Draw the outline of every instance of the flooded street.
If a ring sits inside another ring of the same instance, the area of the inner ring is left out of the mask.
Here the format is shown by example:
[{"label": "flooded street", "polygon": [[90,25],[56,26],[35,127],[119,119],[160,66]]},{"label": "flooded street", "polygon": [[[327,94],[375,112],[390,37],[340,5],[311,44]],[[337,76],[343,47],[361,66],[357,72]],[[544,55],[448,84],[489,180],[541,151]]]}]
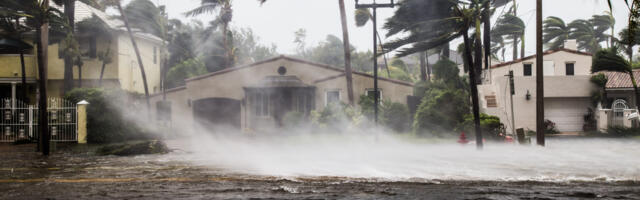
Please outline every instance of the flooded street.
[{"label": "flooded street", "polygon": [[[149,155],[129,157],[105,156],[97,156],[79,153],[64,148],[48,158],[44,158],[33,152],[33,145],[9,146],[2,146],[0,169],[0,199],[184,199],[200,199],[204,198],[227,199],[371,199],[579,199],[591,198],[612,199],[640,199],[640,184],[637,176],[629,178],[629,174],[638,174],[638,165],[628,166],[628,170],[615,172],[621,177],[600,178],[588,181],[584,180],[563,180],[559,178],[555,181],[533,180],[505,180],[473,178],[461,179],[445,178],[439,179],[416,176],[412,178],[392,178],[381,176],[326,176],[332,173],[321,174],[316,176],[303,173],[296,168],[299,164],[289,163],[290,168],[268,175],[255,171],[240,172],[245,169],[256,169],[249,166],[245,168],[239,167],[232,171],[223,163],[216,165],[198,160],[193,160],[192,157],[201,153],[181,150],[183,142],[168,141],[169,146],[177,150],[165,155]],[[356,165],[341,165],[346,173]],[[589,172],[575,173],[575,177],[588,176]],[[322,166],[318,160],[309,159],[309,162]],[[577,167],[565,163],[564,167],[573,169]],[[236,151],[236,155],[243,156],[237,149],[227,149]],[[376,164],[370,164],[368,168],[377,168]],[[279,175],[285,172],[299,175]],[[612,165],[610,170],[622,169]],[[485,167],[479,166],[481,170],[490,171]],[[421,161],[425,166],[429,166],[429,162]],[[486,154],[492,154],[489,147]],[[389,159],[382,155],[380,159]],[[472,160],[470,164],[479,164]],[[604,170],[593,168],[597,172]],[[211,152],[213,156],[218,152]],[[386,169],[379,169],[382,173]]]}]

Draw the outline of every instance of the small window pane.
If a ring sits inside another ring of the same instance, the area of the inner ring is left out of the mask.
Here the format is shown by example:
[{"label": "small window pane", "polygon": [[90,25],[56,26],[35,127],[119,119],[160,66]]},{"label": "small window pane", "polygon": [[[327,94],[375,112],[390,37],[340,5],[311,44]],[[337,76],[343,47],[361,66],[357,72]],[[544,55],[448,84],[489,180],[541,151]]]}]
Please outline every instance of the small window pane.
[{"label": "small window pane", "polygon": [[566,75],[569,76],[573,76],[575,74],[574,69],[574,64],[572,63],[567,63],[566,66]]},{"label": "small window pane", "polygon": [[524,74],[522,75],[527,76],[532,76],[532,64],[524,64]]},{"label": "small window pane", "polygon": [[340,101],[339,91],[328,91],[326,94],[326,98],[327,98],[326,100],[327,104],[331,104],[331,103]]}]

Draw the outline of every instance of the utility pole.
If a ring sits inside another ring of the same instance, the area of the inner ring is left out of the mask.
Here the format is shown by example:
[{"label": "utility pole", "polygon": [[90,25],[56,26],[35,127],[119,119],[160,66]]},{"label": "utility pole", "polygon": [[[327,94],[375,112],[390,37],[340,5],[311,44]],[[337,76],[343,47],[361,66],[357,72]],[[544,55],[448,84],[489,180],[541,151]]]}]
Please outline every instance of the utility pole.
[{"label": "utility pole", "polygon": [[513,70],[510,70],[508,75],[507,75],[509,78],[510,96],[510,100],[511,118],[511,127],[512,133],[515,137],[516,141],[518,141],[517,135],[515,131],[515,125],[514,108],[513,97],[515,94],[515,90],[514,75]]},{"label": "utility pole", "polygon": [[378,85],[378,77],[377,48],[378,44],[377,43],[377,11],[376,13],[377,8],[391,8],[395,7],[394,0],[390,0],[390,3],[377,4],[375,0],[373,0],[373,3],[367,4],[360,4],[358,0],[356,0],[356,9],[367,8],[371,8],[373,15],[372,19],[373,25],[373,58],[374,70],[373,68],[374,74],[374,121],[377,126],[378,121],[379,105],[380,95]]},{"label": "utility pole", "polygon": [[537,144],[541,146],[545,146],[545,138],[544,111],[544,83],[543,62],[542,41],[543,37],[542,32],[542,0],[537,0],[536,7],[536,138]]}]

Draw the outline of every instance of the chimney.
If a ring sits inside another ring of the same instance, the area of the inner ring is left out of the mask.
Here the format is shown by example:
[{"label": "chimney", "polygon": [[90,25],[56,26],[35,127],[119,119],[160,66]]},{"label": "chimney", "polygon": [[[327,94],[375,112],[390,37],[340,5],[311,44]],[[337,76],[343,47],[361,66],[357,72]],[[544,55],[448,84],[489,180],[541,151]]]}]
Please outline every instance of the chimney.
[{"label": "chimney", "polygon": [[566,49],[573,50],[577,51],[577,41],[574,39],[570,39],[572,40],[565,40],[564,44],[564,48]]}]

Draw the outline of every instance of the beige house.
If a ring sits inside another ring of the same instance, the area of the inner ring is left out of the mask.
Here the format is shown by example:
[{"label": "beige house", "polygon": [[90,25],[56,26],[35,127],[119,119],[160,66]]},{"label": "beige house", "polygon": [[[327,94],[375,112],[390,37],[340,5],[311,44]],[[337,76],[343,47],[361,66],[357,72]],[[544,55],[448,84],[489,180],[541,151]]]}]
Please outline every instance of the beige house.
[{"label": "beige house", "polygon": [[[330,103],[335,102],[348,103],[345,73],[343,69],[280,55],[274,58],[247,65],[230,68],[220,71],[188,79],[185,86],[168,90],[166,98],[170,103],[170,109],[162,109],[162,94],[158,93],[153,96],[152,101],[156,106],[157,116],[164,116],[171,113],[167,118],[174,124],[184,126],[192,126],[195,119],[205,124],[212,124],[214,128],[223,125],[249,130],[253,130],[280,125],[283,115],[288,112],[295,111],[308,115],[312,110],[320,110]],[[413,93],[413,84],[406,82],[383,78],[379,78],[379,86],[381,93],[381,98],[395,102],[406,103],[407,97]],[[352,77],[355,102],[357,103],[361,95],[373,95],[373,77],[367,73],[354,72]]]},{"label": "beige house", "polygon": [[[79,85],[80,76],[83,87],[97,87],[101,72],[103,62],[97,57],[101,52],[105,52],[110,45],[110,55],[112,62],[106,65],[103,78],[105,87],[118,87],[131,92],[144,93],[144,89],[138,62],[133,49],[131,41],[120,20],[109,16],[106,13],[76,0],[75,19],[76,23],[96,17],[100,23],[104,23],[110,30],[110,34],[98,35],[85,33],[78,31],[76,35],[78,40],[83,63],[81,76],[77,66],[73,65],[73,76],[76,88]],[[139,48],[144,66],[150,93],[160,92],[160,54],[164,42],[159,38],[148,33],[136,32],[134,36]],[[60,52],[60,43],[53,43],[48,46],[48,95],[52,97],[59,97],[63,96],[64,60]],[[0,87],[5,91],[14,91],[21,92],[21,89],[14,89],[22,87],[21,80],[22,73],[19,54],[15,53],[0,54]],[[25,70],[28,92],[28,97],[33,103],[35,99],[37,74],[36,50],[34,49],[24,54],[25,64]],[[9,94],[1,93],[0,98],[7,98],[15,95]],[[24,40],[35,47],[32,41]]]},{"label": "beige house", "polygon": [[[597,91],[597,87],[590,82],[592,58],[591,54],[577,51],[575,41],[567,41],[564,48],[544,52],[544,80],[545,118],[555,123],[558,130],[562,132],[581,132],[585,123],[584,116],[594,109],[591,97],[593,91]],[[536,64],[535,55],[513,61],[491,66],[486,75],[483,84],[479,86],[480,103],[482,112],[500,117],[508,133],[512,132],[512,127],[536,130]],[[513,71],[514,77],[514,89],[513,102],[510,99],[509,71]],[[513,116],[511,110],[512,102],[513,104]]]}]

